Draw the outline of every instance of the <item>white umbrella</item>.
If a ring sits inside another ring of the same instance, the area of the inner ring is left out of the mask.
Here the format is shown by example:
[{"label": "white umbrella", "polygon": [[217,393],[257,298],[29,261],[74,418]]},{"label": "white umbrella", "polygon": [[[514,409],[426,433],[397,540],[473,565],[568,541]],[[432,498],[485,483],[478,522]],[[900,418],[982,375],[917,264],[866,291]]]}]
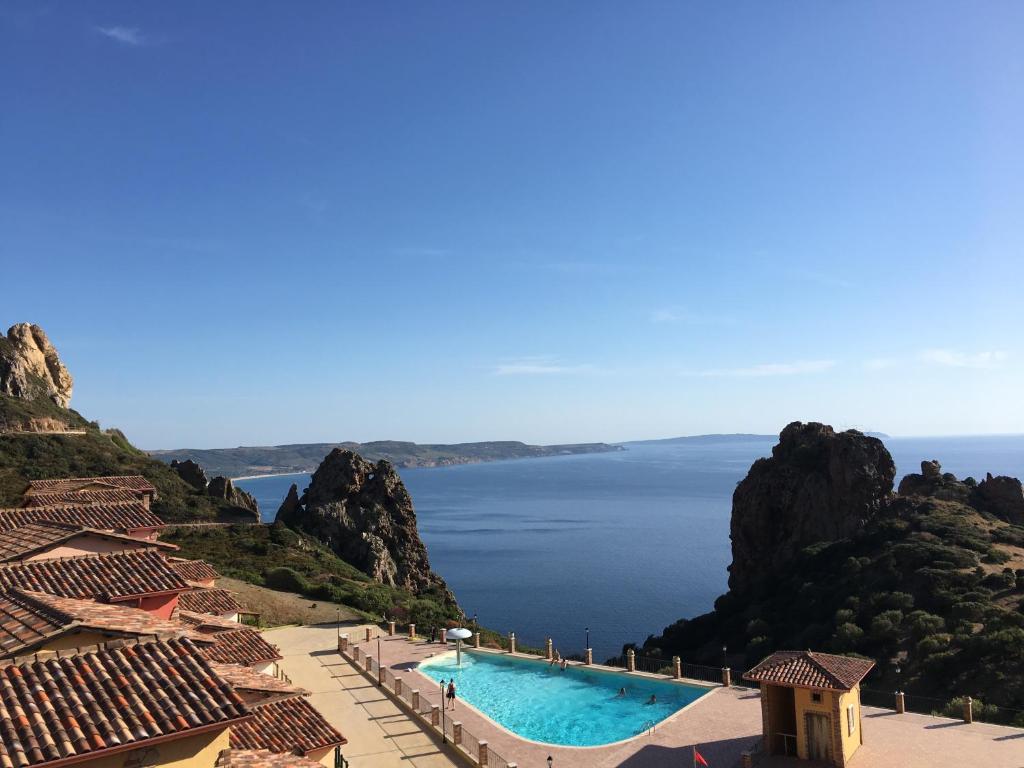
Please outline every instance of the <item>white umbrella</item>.
[{"label": "white umbrella", "polygon": [[461,666],[461,651],[462,641],[471,637],[473,633],[469,630],[464,628],[455,628],[446,631],[446,640],[456,640],[457,656],[457,665]]}]

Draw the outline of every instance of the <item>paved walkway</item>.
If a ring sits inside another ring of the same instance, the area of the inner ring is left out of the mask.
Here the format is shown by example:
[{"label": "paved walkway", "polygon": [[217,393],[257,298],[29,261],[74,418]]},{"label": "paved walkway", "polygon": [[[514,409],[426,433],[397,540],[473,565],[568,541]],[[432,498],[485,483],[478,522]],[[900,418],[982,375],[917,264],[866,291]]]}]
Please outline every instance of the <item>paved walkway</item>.
[{"label": "paved walkway", "polygon": [[[266,631],[264,636],[279,647],[284,658],[279,664],[294,683],[312,692],[309,700],[349,741],[341,750],[353,768],[465,768],[465,763],[441,751],[440,745],[388,697],[337,654],[337,629],[333,626],[304,626],[280,628]],[[333,752],[323,759],[323,765],[333,766]],[[346,627],[343,631],[357,634],[356,627]]]},{"label": "paved walkway", "polygon": [[[418,721],[409,716],[365,676],[337,654],[335,627],[295,627],[267,631],[267,638],[279,646],[284,656],[282,666],[295,683],[314,692],[311,701],[349,740],[344,752],[354,768],[408,766],[413,768],[466,767],[465,761],[447,754]],[[455,711],[465,730],[488,742],[492,750],[523,768],[545,768],[549,754],[556,768],[661,768],[690,765],[695,743],[713,768],[736,768],[741,752],[759,742],[761,723],[759,693],[745,688],[716,689],[658,727],[654,734],[616,745],[594,748],[557,748],[525,741],[501,729],[460,699]],[[931,768],[972,765],[988,768],[1024,768],[1024,730],[913,714],[898,715],[888,710],[864,708],[864,744],[851,761],[851,768]],[[444,650],[439,644],[409,643],[403,637],[381,638],[380,646],[384,664],[432,703],[441,704],[433,682],[414,669],[417,661]],[[757,762],[760,768],[812,768],[810,763],[776,758]],[[378,645],[375,639],[359,647],[376,658]],[[363,636],[362,628],[343,628],[353,640]]]}]

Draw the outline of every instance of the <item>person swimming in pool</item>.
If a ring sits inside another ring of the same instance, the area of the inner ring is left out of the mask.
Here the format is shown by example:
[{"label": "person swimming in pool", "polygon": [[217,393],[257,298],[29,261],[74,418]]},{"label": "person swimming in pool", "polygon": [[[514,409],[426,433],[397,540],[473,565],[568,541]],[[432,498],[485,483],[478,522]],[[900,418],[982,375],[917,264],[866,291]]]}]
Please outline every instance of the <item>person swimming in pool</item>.
[{"label": "person swimming in pool", "polygon": [[616,698],[622,698],[626,697],[626,689],[622,686],[619,691],[616,695]]},{"label": "person swimming in pool", "polygon": [[560,663],[560,669],[563,673],[567,668],[567,661],[566,659],[562,659]]},{"label": "person swimming in pool", "polygon": [[450,707],[453,711],[455,707],[456,689],[453,678],[449,683],[447,688],[446,697],[450,705]]},{"label": "person swimming in pool", "polygon": [[657,701],[656,694],[652,693],[650,697],[646,703],[649,705],[653,705],[657,703]]}]

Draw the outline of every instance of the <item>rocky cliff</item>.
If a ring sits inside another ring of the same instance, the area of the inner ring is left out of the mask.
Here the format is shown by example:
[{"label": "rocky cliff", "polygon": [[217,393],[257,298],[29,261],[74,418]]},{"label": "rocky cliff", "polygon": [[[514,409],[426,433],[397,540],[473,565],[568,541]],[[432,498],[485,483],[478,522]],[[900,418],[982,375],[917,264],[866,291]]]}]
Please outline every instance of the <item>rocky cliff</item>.
[{"label": "rocky cliff", "polygon": [[37,324],[19,323],[9,329],[5,338],[0,336],[0,393],[27,400],[48,399],[62,408],[66,408],[70,402],[73,386],[72,377],[45,333]]},{"label": "rocky cliff", "polygon": [[730,570],[729,587],[738,592],[755,592],[773,585],[773,578],[801,549],[817,542],[841,539],[854,534],[881,509],[892,490],[895,473],[894,462],[880,440],[852,430],[838,433],[826,424],[794,422],[784,429],[771,457],[758,460],[734,492],[731,531],[733,562]]},{"label": "rocky cliff", "polygon": [[244,515],[253,515],[259,522],[260,516],[257,502],[251,494],[236,487],[230,479],[222,476],[212,478],[206,488],[207,494],[216,499],[226,502],[230,507]]},{"label": "rocky cliff", "polygon": [[439,590],[451,604],[455,601],[441,578],[431,570],[426,549],[420,537],[411,498],[394,467],[386,459],[372,464],[350,450],[335,449],[326,457],[312,476],[311,483],[300,498],[294,485],[277,514],[277,521],[311,534],[327,544],[339,556],[381,583],[404,588],[416,593]]}]

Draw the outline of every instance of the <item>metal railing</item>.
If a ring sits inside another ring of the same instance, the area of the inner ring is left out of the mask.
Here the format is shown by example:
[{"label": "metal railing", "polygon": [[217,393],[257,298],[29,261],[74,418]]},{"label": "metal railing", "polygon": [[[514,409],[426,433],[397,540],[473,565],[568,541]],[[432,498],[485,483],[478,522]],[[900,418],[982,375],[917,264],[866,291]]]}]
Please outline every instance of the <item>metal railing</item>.
[{"label": "metal railing", "polygon": [[[905,712],[955,719],[964,719],[966,711],[966,697],[943,698],[903,692],[903,706]],[[1024,728],[1024,710],[985,703],[979,699],[972,699],[970,709],[971,720],[975,721]],[[896,710],[897,692],[861,687],[860,692],[862,705],[881,709]]]}]

